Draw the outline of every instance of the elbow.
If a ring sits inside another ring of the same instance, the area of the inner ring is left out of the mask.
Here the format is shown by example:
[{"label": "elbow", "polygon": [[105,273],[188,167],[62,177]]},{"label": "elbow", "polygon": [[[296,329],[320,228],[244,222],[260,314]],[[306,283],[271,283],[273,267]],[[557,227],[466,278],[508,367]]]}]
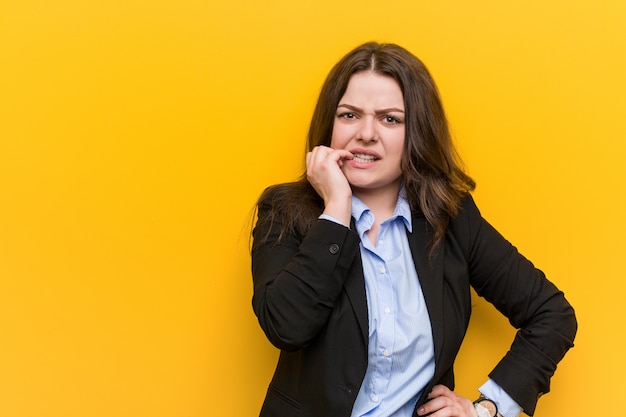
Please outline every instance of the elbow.
[{"label": "elbow", "polygon": [[272,345],[281,350],[291,352],[299,350],[310,344],[317,334],[319,327],[311,316],[305,317],[299,312],[293,309],[279,308],[270,303],[259,300],[253,300],[253,308],[261,328]]},{"label": "elbow", "polygon": [[309,345],[312,339],[310,332],[306,331],[302,326],[298,326],[290,323],[280,322],[266,316],[267,315],[260,316],[258,316],[259,323],[267,338],[274,347],[284,351],[291,352],[299,350]]},{"label": "elbow", "polygon": [[551,346],[546,348],[546,350],[552,353],[550,355],[558,362],[564,357],[567,351],[573,347],[578,328],[578,323],[574,308],[564,299],[563,306],[558,313],[551,315],[552,319],[548,321],[551,332],[554,336],[552,338],[548,337],[548,340],[553,342]]},{"label": "elbow", "polygon": [[275,333],[271,333],[266,331],[265,333],[268,339],[273,346],[283,351],[290,352],[297,351],[306,347],[310,342],[310,340],[303,338],[299,338],[291,336],[292,337],[286,337],[282,335]]},{"label": "elbow", "polygon": [[554,309],[551,318],[553,316],[552,325],[559,334],[570,342],[568,348],[573,347],[573,343],[578,329],[578,323],[575,311],[573,307],[565,297],[563,293],[559,291],[558,296],[560,307]]},{"label": "elbow", "polygon": [[578,330],[578,323],[574,308],[568,303],[569,307],[565,325],[566,333],[569,337],[573,347],[573,343]]},{"label": "elbow", "polygon": [[570,341],[570,347],[572,347],[578,328],[578,323],[575,311],[572,305],[566,298],[562,291],[559,291],[550,298],[549,307],[546,311],[552,319],[551,321],[553,326],[557,332]]}]

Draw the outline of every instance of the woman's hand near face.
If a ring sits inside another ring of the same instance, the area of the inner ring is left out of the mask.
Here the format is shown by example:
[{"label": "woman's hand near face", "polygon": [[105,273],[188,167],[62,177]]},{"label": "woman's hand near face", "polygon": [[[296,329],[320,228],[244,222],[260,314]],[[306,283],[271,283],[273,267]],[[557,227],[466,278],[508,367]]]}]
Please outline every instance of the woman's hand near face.
[{"label": "woman's hand near face", "polygon": [[345,225],[349,227],[351,215],[351,201],[352,191],[348,182],[341,169],[344,160],[352,159],[353,155],[349,151],[334,149],[324,146],[318,146],[306,154],[307,179],[324,201],[325,207],[324,213],[327,214],[340,221]]},{"label": "woman's hand near face", "polygon": [[428,396],[429,400],[418,409],[418,416],[441,417],[477,417],[473,402],[466,398],[459,396],[444,385],[436,385]]}]

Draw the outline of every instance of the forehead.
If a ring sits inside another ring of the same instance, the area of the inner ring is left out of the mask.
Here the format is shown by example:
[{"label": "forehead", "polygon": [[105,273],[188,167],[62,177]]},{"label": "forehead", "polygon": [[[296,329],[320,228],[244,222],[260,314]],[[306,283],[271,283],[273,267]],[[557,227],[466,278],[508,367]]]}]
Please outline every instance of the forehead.
[{"label": "forehead", "polygon": [[378,107],[391,107],[404,108],[404,98],[400,87],[396,80],[389,76],[379,74],[368,71],[354,74],[350,78],[345,92],[339,103],[340,104],[364,105],[366,104]]}]

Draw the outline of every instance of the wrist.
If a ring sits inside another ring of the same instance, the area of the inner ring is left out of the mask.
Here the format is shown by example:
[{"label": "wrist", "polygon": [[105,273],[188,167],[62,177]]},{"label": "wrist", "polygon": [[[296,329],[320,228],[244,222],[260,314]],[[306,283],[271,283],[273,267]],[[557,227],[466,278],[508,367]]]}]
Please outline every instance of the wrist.
[{"label": "wrist", "polygon": [[333,201],[326,204],[323,213],[332,217],[336,219],[346,226],[349,227],[351,219],[351,196],[345,201]]},{"label": "wrist", "polygon": [[474,401],[474,406],[478,417],[503,417],[499,412],[497,406],[495,402],[483,396]]}]

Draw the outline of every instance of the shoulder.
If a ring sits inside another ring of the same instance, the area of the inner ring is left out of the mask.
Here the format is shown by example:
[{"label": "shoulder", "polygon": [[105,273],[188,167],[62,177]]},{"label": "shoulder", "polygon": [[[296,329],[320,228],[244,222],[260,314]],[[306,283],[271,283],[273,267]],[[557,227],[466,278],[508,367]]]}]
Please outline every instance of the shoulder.
[{"label": "shoulder", "polygon": [[273,206],[276,201],[280,201],[296,191],[299,183],[292,182],[288,183],[275,184],[267,187],[261,194],[257,203],[260,206]]},{"label": "shoulder", "polygon": [[479,209],[476,204],[472,196],[468,193],[460,200],[457,213],[450,221],[448,225],[447,232],[448,238],[452,237],[463,249],[468,254],[478,238],[484,234],[486,222],[484,220]]},{"label": "shoulder", "polygon": [[323,211],[323,202],[308,181],[298,181],[296,182],[278,184],[266,188],[257,202],[257,223],[253,234],[255,238],[263,235],[262,242],[275,230],[279,241],[287,234],[304,235],[312,223]]},{"label": "shoulder", "polygon": [[456,216],[453,217],[450,222],[450,227],[458,229],[466,228],[476,224],[482,220],[481,214],[471,194],[467,193],[459,202],[458,209]]},{"label": "shoulder", "polygon": [[311,185],[306,181],[292,182],[277,184],[267,187],[261,195],[257,203],[260,208],[279,208],[282,206],[300,206],[312,204],[317,204],[317,195]]}]

